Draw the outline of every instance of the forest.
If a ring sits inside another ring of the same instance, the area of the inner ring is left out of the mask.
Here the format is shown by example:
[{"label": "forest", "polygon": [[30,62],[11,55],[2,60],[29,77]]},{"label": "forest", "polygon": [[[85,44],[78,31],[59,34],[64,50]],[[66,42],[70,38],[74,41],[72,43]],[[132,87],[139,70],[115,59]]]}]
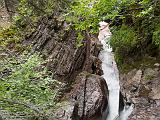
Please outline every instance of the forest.
[{"label": "forest", "polygon": [[[103,112],[108,104],[108,99],[109,93],[107,88],[107,84],[102,76],[104,72],[102,69],[102,62],[98,56],[102,49],[102,45],[98,39],[99,28],[99,24],[102,20],[108,23],[112,35],[108,44],[113,48],[114,57],[119,71],[120,90],[122,95],[120,98],[119,109],[127,105],[128,101],[134,103],[135,107],[128,120],[160,120],[160,0],[0,0],[0,120],[103,120]],[[115,120],[121,120],[120,118]]]}]

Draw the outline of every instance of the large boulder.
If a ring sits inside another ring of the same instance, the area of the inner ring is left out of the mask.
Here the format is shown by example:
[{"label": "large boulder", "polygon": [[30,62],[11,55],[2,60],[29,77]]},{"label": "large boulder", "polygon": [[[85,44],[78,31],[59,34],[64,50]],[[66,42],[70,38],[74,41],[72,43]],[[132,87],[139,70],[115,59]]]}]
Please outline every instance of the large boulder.
[{"label": "large boulder", "polygon": [[[75,83],[73,86],[73,88],[70,93],[66,95],[65,100],[67,97],[67,101],[68,101],[66,105],[64,105],[58,109],[54,115],[56,115],[56,117],[54,117],[54,120],[82,120],[80,119],[87,120],[101,120],[103,110],[104,110],[107,105],[108,91],[104,79],[97,75],[91,74],[87,72],[81,72],[76,78]],[[51,120],[53,117],[52,115]]]}]

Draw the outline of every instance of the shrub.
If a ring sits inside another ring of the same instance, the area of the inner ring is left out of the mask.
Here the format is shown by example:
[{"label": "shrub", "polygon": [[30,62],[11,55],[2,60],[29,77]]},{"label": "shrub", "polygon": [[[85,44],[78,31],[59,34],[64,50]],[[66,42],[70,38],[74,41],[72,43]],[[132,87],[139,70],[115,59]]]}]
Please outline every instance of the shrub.
[{"label": "shrub", "polygon": [[115,52],[115,56],[117,63],[122,63],[123,61],[123,57],[128,55],[128,54],[133,48],[137,44],[138,40],[137,42],[137,37],[136,33],[133,28],[123,25],[122,25],[120,29],[115,31],[113,31],[113,36],[112,36],[110,41],[112,42],[110,43],[113,48],[113,49]]},{"label": "shrub", "polygon": [[158,24],[157,27],[156,27],[154,32],[153,33],[152,40],[155,44],[156,45],[160,47],[160,24]]},{"label": "shrub", "polygon": [[[35,54],[30,56],[26,55],[19,57],[19,59],[15,59],[14,57],[6,59],[8,60],[3,60],[3,65],[1,71],[2,74],[5,70],[9,70],[12,72],[11,73],[7,75],[2,77],[0,81],[0,108],[4,109],[11,112],[23,112],[28,114],[28,113],[36,115],[42,115],[44,116],[46,111],[55,107],[56,103],[55,98],[57,94],[58,89],[51,89],[50,85],[52,85],[56,83],[56,85],[59,84],[57,81],[52,79],[52,76],[47,75],[47,70],[42,66],[41,65],[43,61],[41,57],[37,54]],[[38,70],[41,69],[43,70]]]}]

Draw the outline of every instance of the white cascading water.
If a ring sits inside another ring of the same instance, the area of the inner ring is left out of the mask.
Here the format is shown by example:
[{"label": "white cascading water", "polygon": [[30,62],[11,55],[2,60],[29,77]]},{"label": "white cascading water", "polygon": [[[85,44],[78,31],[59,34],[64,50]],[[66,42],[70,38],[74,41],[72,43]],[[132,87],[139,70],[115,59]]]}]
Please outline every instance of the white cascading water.
[{"label": "white cascading water", "polygon": [[[102,62],[102,67],[103,73],[102,77],[105,79],[108,86],[109,93],[108,108],[109,113],[105,119],[108,120],[114,120],[118,118],[118,119],[123,120],[127,120],[128,117],[131,113],[133,109],[133,107],[128,106],[125,106],[123,111],[121,112],[119,117],[119,95],[120,91],[119,78],[119,71],[118,71],[116,63],[114,58],[114,54],[112,53],[112,49],[108,43],[111,36],[111,33],[109,29],[109,24],[105,22],[100,22],[100,29],[98,38],[100,42],[101,42],[103,46],[103,51],[102,49],[99,55],[99,58]],[[106,112],[105,114],[107,114]]]}]

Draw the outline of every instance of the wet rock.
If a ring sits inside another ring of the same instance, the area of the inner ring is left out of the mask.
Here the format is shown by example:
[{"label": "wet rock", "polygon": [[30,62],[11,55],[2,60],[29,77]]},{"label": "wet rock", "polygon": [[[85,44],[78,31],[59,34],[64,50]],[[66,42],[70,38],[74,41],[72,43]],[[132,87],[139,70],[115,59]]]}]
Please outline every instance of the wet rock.
[{"label": "wet rock", "polygon": [[122,111],[123,110],[125,105],[124,98],[124,97],[120,91],[119,100],[119,111]]}]

